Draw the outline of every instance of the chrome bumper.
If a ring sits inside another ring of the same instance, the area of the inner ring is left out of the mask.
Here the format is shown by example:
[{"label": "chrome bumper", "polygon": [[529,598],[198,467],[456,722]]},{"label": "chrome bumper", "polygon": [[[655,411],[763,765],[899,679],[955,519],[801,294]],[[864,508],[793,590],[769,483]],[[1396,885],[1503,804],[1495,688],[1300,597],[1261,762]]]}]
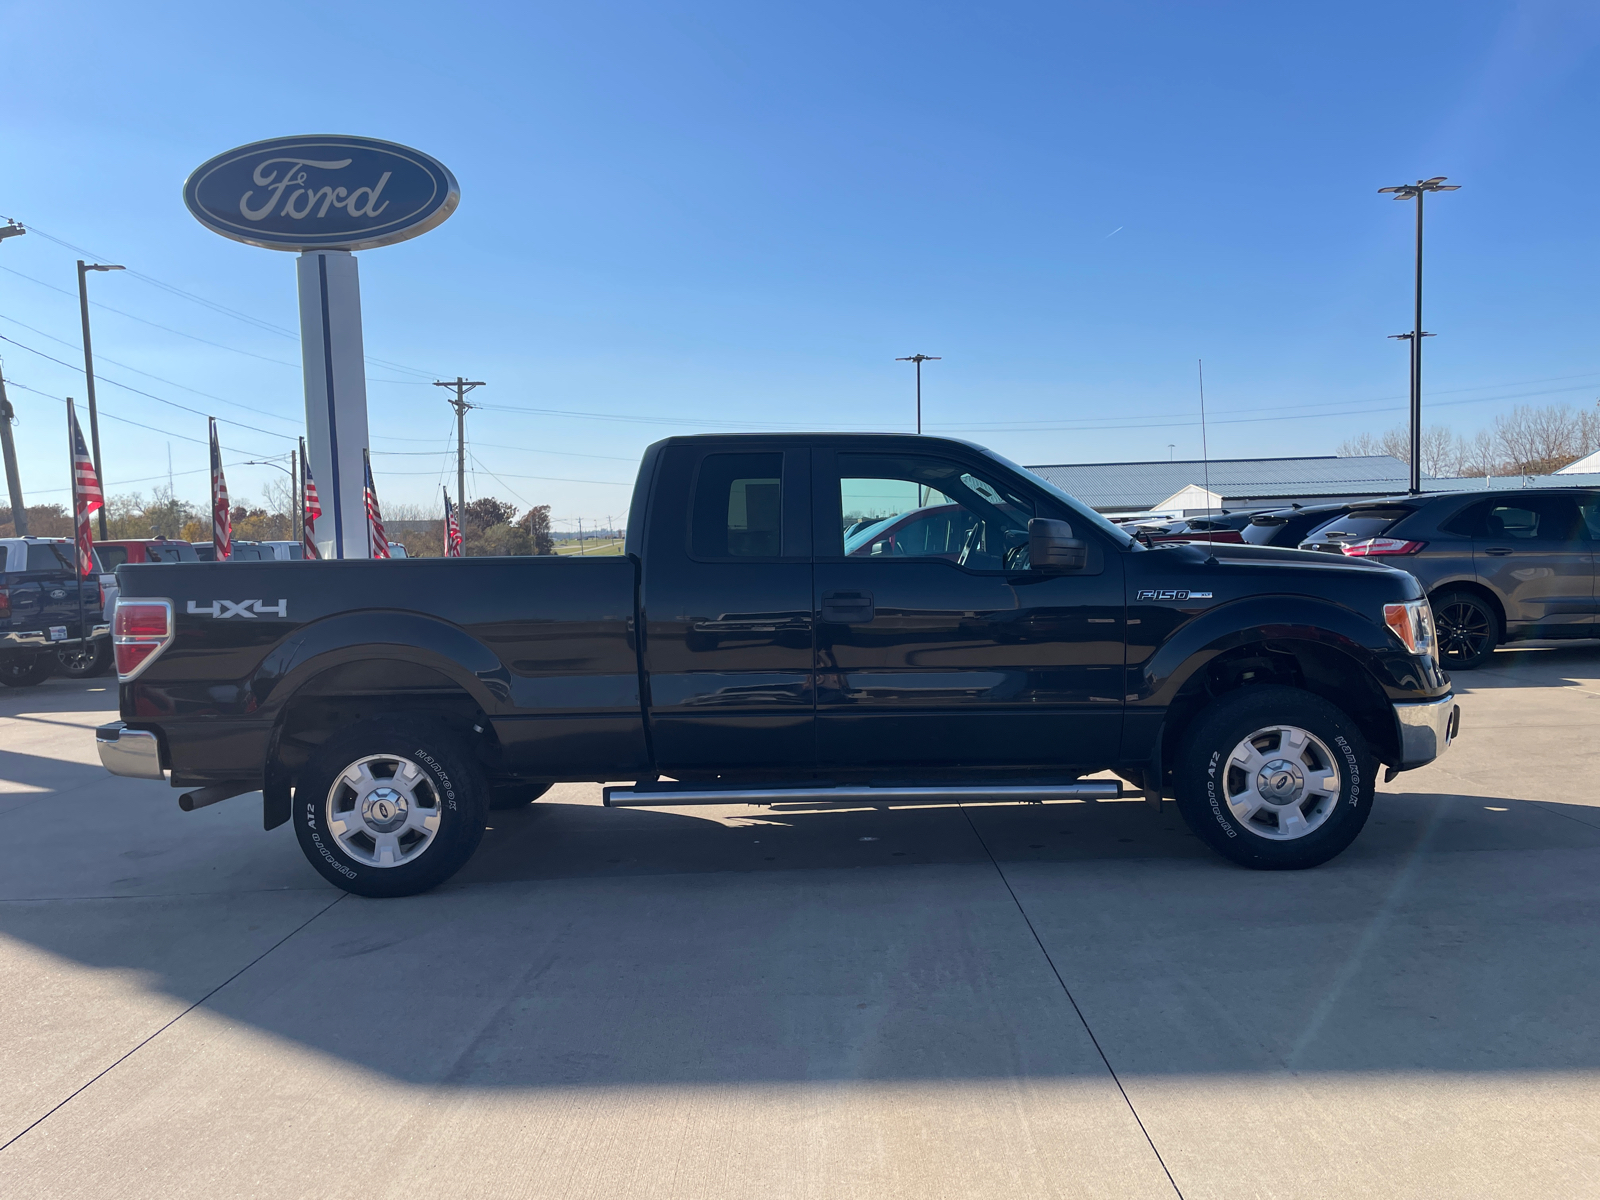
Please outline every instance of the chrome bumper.
[{"label": "chrome bumper", "polygon": [[159,743],[156,735],[148,731],[128,729],[121,721],[97,727],[95,732],[97,747],[102,765],[112,774],[138,778],[165,779],[161,763]]},{"label": "chrome bumper", "polygon": [[1417,703],[1393,703],[1400,734],[1401,761],[1394,765],[1401,770],[1422,766],[1434,760],[1446,750],[1459,732],[1460,718],[1459,705],[1451,694],[1435,700]]},{"label": "chrome bumper", "polygon": [[[48,649],[81,644],[83,638],[71,638],[56,640],[50,640],[47,631],[40,631],[6,632],[0,635],[0,648],[29,648]],[[96,624],[91,627],[90,641],[109,636],[110,628],[109,624]]]}]

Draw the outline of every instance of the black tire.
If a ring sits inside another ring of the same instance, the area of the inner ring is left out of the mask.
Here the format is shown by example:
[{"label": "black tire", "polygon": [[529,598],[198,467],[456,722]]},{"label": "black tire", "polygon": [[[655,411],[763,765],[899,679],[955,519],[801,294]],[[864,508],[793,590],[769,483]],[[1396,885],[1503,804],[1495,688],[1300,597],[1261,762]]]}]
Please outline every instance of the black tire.
[{"label": "black tire", "polygon": [[[422,893],[448,879],[472,856],[485,832],[488,788],[481,766],[459,738],[440,723],[421,718],[398,717],[364,721],[329,739],[312,755],[296,784],[292,812],[296,835],[310,863],[330,882],[348,892],[369,897],[398,897]],[[369,781],[358,788],[346,781],[346,771],[366,761]],[[419,821],[437,818],[432,832],[418,827]],[[387,850],[395,865],[378,865]],[[348,823],[336,820],[341,809],[351,814]],[[372,831],[386,822],[391,827],[375,836]],[[361,797],[372,803],[363,817]]]},{"label": "black tire", "polygon": [[[1192,831],[1225,858],[1254,869],[1302,869],[1322,864],[1342,852],[1362,830],[1372,806],[1377,763],[1355,723],[1335,706],[1308,692],[1281,686],[1252,686],[1225,695],[1197,718],[1185,735],[1175,760],[1174,781],[1177,807]],[[1248,773],[1232,760],[1254,733],[1263,735],[1251,743],[1260,768]],[[1311,735],[1297,752],[1277,726]],[[1238,795],[1241,808],[1262,799],[1258,811],[1243,818],[1228,797]],[[1318,788],[1336,773],[1337,788]],[[1287,798],[1285,803],[1262,800],[1268,794]],[[1296,819],[1308,828],[1304,833],[1294,834]]]},{"label": "black tire", "polygon": [[494,812],[521,808],[535,801],[548,792],[555,785],[553,780],[520,780],[492,783],[488,808]]},{"label": "black tire", "polygon": [[1471,592],[1454,591],[1442,593],[1431,599],[1436,624],[1442,665],[1451,670],[1472,669],[1488,661],[1500,640],[1500,625],[1498,616],[1486,601]]},{"label": "black tire", "polygon": [[113,659],[110,638],[101,638],[91,643],[87,652],[81,648],[61,649],[56,651],[56,673],[67,678],[84,679],[102,676],[110,669]]},{"label": "black tire", "polygon": [[36,686],[42,683],[52,675],[56,666],[55,655],[47,651],[29,656],[25,655],[8,656],[0,661],[0,685],[16,688]]}]

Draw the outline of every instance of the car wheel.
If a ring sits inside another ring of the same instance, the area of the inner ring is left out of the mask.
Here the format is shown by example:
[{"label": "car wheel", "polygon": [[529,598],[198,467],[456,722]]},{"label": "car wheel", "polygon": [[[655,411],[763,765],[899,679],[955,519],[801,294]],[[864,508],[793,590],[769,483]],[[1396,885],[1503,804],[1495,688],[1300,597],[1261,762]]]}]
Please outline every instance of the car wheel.
[{"label": "car wheel", "polygon": [[488,788],[481,767],[459,738],[441,724],[416,717],[366,720],[327,742],[315,752],[296,782],[292,810],[297,837],[309,861],[330,883],[354,894],[371,897],[410,896],[427,890],[450,878],[474,853],[485,829]]},{"label": "car wheel", "polygon": [[553,780],[517,780],[492,784],[488,806],[490,810],[500,811],[520,808],[535,801],[549,791],[555,785]]},{"label": "car wheel", "polygon": [[1302,869],[1322,864],[1343,851],[1362,830],[1371,809],[1377,763],[1360,731],[1345,713],[1319,697],[1292,687],[1256,686],[1229,693],[1197,719],[1183,740],[1175,765],[1174,790],[1179,811],[1193,832],[1219,853],[1233,861],[1256,869]]},{"label": "car wheel", "polygon": [[1490,659],[1499,640],[1499,618],[1488,604],[1476,595],[1466,592],[1443,593],[1431,601],[1435,617],[1442,663],[1449,669],[1460,670],[1475,668]]},{"label": "car wheel", "polygon": [[98,677],[105,674],[111,666],[113,657],[110,639],[102,638],[91,643],[89,648],[58,649],[56,653],[57,673],[67,678],[82,679]]},{"label": "car wheel", "polygon": [[10,656],[0,661],[0,685],[18,688],[36,686],[50,677],[56,666],[54,655],[48,652],[38,654]]}]

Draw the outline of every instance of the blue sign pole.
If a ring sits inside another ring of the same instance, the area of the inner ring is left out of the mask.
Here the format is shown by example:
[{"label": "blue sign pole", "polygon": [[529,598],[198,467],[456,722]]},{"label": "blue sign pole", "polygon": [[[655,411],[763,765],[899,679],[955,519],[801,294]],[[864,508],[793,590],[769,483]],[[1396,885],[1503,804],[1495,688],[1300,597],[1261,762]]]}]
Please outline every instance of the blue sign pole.
[{"label": "blue sign pole", "polygon": [[343,135],[309,135],[252,143],[217,156],[197,168],[183,186],[186,206],[204,226],[225,237],[260,247],[301,253],[297,262],[307,423],[307,453],[312,476],[319,481],[328,522],[317,529],[324,558],[369,557],[371,540],[366,536],[363,458],[369,447],[358,268],[352,251],[387,245],[420,235],[446,220],[459,203],[459,185],[446,167],[426,154],[394,143]]}]

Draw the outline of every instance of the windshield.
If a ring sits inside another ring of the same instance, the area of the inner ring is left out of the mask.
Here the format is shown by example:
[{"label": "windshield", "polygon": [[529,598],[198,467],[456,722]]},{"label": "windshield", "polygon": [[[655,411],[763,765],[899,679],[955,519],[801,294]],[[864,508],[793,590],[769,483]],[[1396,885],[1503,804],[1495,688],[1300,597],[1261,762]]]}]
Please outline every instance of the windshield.
[{"label": "windshield", "polygon": [[1075,517],[1093,526],[1111,538],[1116,545],[1126,549],[1137,544],[1128,532],[1087,507],[1078,500],[1036,474],[991,450],[984,449],[983,454],[1027,479],[1060,503]]}]

